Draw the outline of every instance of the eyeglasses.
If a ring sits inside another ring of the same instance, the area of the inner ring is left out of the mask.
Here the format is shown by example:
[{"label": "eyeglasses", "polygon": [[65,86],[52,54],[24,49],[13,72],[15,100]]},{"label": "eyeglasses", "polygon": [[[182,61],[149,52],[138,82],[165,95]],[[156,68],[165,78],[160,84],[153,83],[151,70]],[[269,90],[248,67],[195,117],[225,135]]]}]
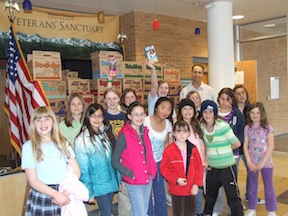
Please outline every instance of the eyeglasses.
[{"label": "eyeglasses", "polygon": [[131,114],[132,117],[136,117],[137,118],[142,117],[146,117],[146,114],[144,113],[140,114],[136,113],[137,114]]},{"label": "eyeglasses", "polygon": [[88,117],[98,119],[103,119],[103,115],[97,115],[93,114]]}]

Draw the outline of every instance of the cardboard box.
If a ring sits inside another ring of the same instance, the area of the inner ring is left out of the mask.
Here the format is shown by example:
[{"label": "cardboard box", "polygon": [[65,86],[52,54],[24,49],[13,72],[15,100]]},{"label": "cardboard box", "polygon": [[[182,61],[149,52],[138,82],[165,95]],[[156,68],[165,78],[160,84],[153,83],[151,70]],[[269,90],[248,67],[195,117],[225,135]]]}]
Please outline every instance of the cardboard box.
[{"label": "cardboard box", "polygon": [[127,78],[133,78],[131,77],[139,78],[143,78],[144,74],[144,63],[140,62],[124,61],[122,63],[122,72],[124,77]]},{"label": "cardboard box", "polygon": [[66,82],[64,81],[41,81],[41,84],[46,96],[48,99],[55,98],[66,98]]},{"label": "cardboard box", "polygon": [[64,70],[62,70],[62,78],[63,80],[67,80],[69,78],[78,78],[78,71],[71,71],[68,69]]},{"label": "cardboard box", "polygon": [[34,80],[56,80],[61,81],[62,79],[62,75],[61,68],[62,70],[61,63],[61,59],[60,54],[59,52],[41,51],[33,51],[32,56],[33,54],[33,57],[29,64],[29,68]]},{"label": "cardboard box", "polygon": [[96,51],[98,52],[94,52],[90,54],[91,59],[100,58],[106,58],[113,57],[113,56],[117,58],[118,59],[122,59],[123,61],[123,57],[122,54],[116,51]]},{"label": "cardboard box", "polygon": [[169,96],[179,96],[180,94],[180,92],[182,88],[181,84],[170,84],[169,82],[170,89],[168,97]]},{"label": "cardboard box", "polygon": [[141,93],[142,95],[143,91],[143,83],[142,79],[133,78],[135,79],[129,78],[124,78],[123,81],[123,89],[128,88],[134,89],[136,92],[137,93]]},{"label": "cardboard box", "polygon": [[67,114],[67,110],[68,106],[67,99],[65,98],[52,98],[54,99],[49,99],[49,103],[54,113],[58,116],[62,116]]},{"label": "cardboard box", "polygon": [[138,93],[140,92],[137,93],[136,91],[136,95],[138,102],[139,102],[143,104],[144,100],[143,95],[143,93]]},{"label": "cardboard box", "polygon": [[88,94],[90,95],[82,95],[82,96],[87,104],[88,105],[89,105],[95,102],[95,96],[92,94]]},{"label": "cardboard box", "polygon": [[[157,78],[159,79],[163,79],[163,67],[161,66],[155,65],[156,72],[157,74]],[[147,78],[151,78],[151,69],[145,62],[145,76],[143,77]]]},{"label": "cardboard box", "polygon": [[65,118],[65,115],[61,115],[61,116],[56,115],[56,118],[58,123],[62,122]]},{"label": "cardboard box", "polygon": [[98,78],[108,78],[109,68],[109,57],[115,57],[116,61],[116,77],[114,78],[123,78],[122,70],[122,66],[123,58],[121,54],[117,52],[113,51],[102,51],[98,52],[90,53],[92,65],[92,75],[93,79]]},{"label": "cardboard box", "polygon": [[143,78],[143,92],[148,94],[151,89],[151,78],[147,79],[146,77],[144,80]]},{"label": "cardboard box", "polygon": [[79,79],[69,78],[68,81],[68,94],[70,95],[76,93],[84,95],[89,94],[90,94],[90,80],[86,79]]},{"label": "cardboard box", "polygon": [[164,80],[166,80],[170,83],[168,84],[180,84],[180,70],[175,68],[165,68],[165,66],[163,70]]},{"label": "cardboard box", "polygon": [[[108,84],[107,79],[92,79],[91,81],[90,79],[91,87],[91,93],[96,96],[99,97],[103,97],[104,95],[105,90],[106,92],[107,86]],[[113,79],[112,84],[112,88],[113,88],[120,93],[122,93],[122,83],[120,79]]]},{"label": "cardboard box", "polygon": [[107,109],[107,105],[105,104],[104,99],[103,97],[97,97],[96,100],[97,103],[102,105],[105,111]]}]

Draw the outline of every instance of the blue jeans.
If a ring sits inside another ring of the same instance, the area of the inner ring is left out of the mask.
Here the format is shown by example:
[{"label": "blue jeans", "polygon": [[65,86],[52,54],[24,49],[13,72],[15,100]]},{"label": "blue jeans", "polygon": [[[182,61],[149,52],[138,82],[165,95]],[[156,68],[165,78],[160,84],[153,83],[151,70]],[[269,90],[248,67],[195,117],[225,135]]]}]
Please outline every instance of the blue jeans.
[{"label": "blue jeans", "polygon": [[134,185],[126,183],[125,182],[129,195],[130,201],[132,206],[131,211],[131,216],[147,216],[148,208],[149,204],[149,200],[151,196],[152,186],[152,177],[147,185]]},{"label": "blue jeans", "polygon": [[164,179],[160,172],[160,163],[162,162],[157,162],[157,173],[155,179],[153,180],[152,191],[153,189],[154,201],[155,205],[153,209],[152,195],[151,197],[150,197],[148,213],[149,216],[168,216],[168,214],[166,202],[165,188],[164,183]]},{"label": "blue jeans", "polygon": [[195,211],[196,214],[201,214],[203,211],[202,206],[203,190],[203,189],[199,187],[199,188],[198,192],[196,196]]},{"label": "blue jeans", "polygon": [[121,191],[118,192],[118,214],[122,216],[129,216],[131,211],[131,204],[129,198],[129,196],[126,184],[127,183],[123,182],[121,184]]},{"label": "blue jeans", "polygon": [[100,212],[100,216],[111,216],[112,212],[111,208],[112,206],[112,202],[114,193],[110,193],[105,195],[95,197],[97,201],[99,208]]}]

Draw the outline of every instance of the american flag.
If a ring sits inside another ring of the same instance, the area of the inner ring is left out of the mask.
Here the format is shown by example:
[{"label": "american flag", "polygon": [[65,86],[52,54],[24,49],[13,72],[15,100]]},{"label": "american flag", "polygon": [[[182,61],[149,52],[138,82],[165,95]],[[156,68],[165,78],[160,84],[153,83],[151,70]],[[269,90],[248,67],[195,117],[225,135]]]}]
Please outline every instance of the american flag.
[{"label": "american flag", "polygon": [[4,110],[8,117],[9,123],[10,140],[12,145],[21,157],[21,150],[22,144],[29,139],[29,129],[30,117],[35,108],[42,106],[46,106],[49,104],[45,95],[38,81],[33,81],[29,72],[26,61],[24,57],[15,32],[14,29],[13,22],[11,25],[9,35],[8,47],[7,54],[7,70],[5,88],[5,103]]}]

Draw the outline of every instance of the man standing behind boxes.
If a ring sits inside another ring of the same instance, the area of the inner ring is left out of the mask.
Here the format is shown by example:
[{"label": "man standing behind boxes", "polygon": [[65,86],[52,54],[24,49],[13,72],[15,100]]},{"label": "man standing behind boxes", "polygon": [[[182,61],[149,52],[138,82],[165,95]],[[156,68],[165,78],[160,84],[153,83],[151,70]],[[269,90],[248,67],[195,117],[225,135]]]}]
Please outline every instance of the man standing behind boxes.
[{"label": "man standing behind boxes", "polygon": [[202,65],[196,64],[192,67],[192,79],[191,83],[182,89],[180,93],[180,100],[186,97],[187,94],[191,91],[196,91],[200,94],[201,100],[202,101],[207,100],[211,100],[215,101],[215,96],[214,89],[210,86],[202,82],[202,79],[204,75],[204,68]]}]

